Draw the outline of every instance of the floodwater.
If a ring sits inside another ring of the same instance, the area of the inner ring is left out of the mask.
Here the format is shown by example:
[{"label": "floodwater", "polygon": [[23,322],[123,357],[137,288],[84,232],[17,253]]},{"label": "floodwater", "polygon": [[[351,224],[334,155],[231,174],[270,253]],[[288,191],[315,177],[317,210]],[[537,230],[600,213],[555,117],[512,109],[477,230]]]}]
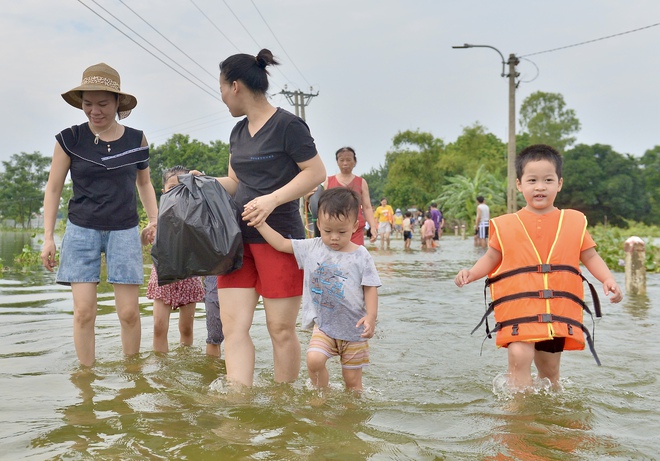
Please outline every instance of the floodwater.
[{"label": "floodwater", "polygon": [[[142,347],[138,358],[123,358],[111,288],[103,283],[97,326],[97,364],[90,370],[79,369],[72,341],[72,303],[70,289],[53,284],[53,276],[41,270],[31,273],[5,271],[0,283],[0,460],[70,459],[75,460],[185,459],[192,460],[635,460],[660,458],[660,404],[658,327],[660,316],[660,275],[648,275],[648,297],[624,300],[619,306],[603,302],[604,317],[596,323],[596,349],[604,366],[598,367],[588,351],[565,353],[562,359],[562,392],[547,391],[541,382],[532,394],[511,396],[502,384],[507,354],[483,338],[483,331],[469,335],[483,313],[483,283],[475,283],[458,290],[452,281],[457,269],[471,265],[482,253],[467,240],[445,235],[437,251],[421,251],[417,240],[412,251],[403,251],[401,241],[394,241],[389,252],[370,247],[384,285],[379,289],[379,320],[376,337],[370,341],[372,365],[364,373],[365,392],[359,399],[342,391],[340,365],[329,361],[333,390],[322,396],[307,386],[304,363],[295,385],[277,385],[272,382],[272,358],[262,310],[257,310],[252,330],[257,352],[256,385],[242,394],[226,389],[224,361],[204,356],[206,334],[203,304],[198,305],[193,347],[178,347],[177,314],[170,324],[171,353],[163,356],[151,352],[153,322],[150,302],[142,297]],[[1,233],[0,256],[6,265],[25,243],[22,234]],[[310,333],[300,330],[304,352]],[[625,286],[623,273],[617,273],[618,282]]]}]

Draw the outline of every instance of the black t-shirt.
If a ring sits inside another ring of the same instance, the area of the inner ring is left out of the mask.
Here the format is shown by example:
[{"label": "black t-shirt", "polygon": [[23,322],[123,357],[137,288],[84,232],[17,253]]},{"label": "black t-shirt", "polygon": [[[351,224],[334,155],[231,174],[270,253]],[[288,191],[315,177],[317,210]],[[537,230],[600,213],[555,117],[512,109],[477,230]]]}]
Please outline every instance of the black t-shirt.
[{"label": "black t-shirt", "polygon": [[[100,140],[98,144],[94,144],[94,135],[89,128],[88,123],[84,123],[64,130],[55,136],[64,151],[71,159],[70,171],[73,187],[73,195],[68,206],[68,219],[77,226],[99,230],[120,230],[132,228],[138,224],[139,218],[137,213],[136,186],[137,171],[147,168],[149,164],[149,146],[142,147],[143,132],[125,126],[124,135],[116,141],[108,142]],[[112,149],[108,153],[108,143]]]},{"label": "black t-shirt", "polygon": [[[253,198],[268,194],[288,184],[300,171],[297,164],[312,159],[317,153],[315,143],[305,122],[300,118],[278,107],[275,113],[253,137],[249,134],[247,117],[240,121],[233,129],[230,138],[231,166],[239,181],[235,196],[235,200],[240,209]],[[286,238],[304,238],[305,234],[299,210],[298,200],[293,200],[276,208],[267,219],[269,225]],[[260,243],[265,242],[257,230],[241,221],[241,227],[244,241],[248,243]]]}]

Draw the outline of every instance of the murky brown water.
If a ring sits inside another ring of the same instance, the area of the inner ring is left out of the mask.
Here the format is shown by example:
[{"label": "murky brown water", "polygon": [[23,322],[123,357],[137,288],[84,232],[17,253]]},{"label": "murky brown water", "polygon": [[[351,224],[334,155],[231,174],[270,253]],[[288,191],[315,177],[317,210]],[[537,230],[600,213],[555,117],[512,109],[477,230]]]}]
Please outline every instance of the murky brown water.
[{"label": "murky brown water", "polygon": [[[55,285],[51,274],[4,272],[0,288],[0,459],[81,459],[364,460],[507,460],[605,460],[656,459],[659,455],[660,404],[658,327],[660,318],[660,276],[648,276],[648,299],[626,299],[618,306],[604,302],[604,318],[596,325],[596,347],[604,366],[597,367],[588,351],[563,354],[563,393],[545,392],[513,399],[493,384],[506,368],[506,353],[487,340],[480,356],[483,334],[469,334],[483,312],[482,283],[459,289],[452,282],[458,268],[470,265],[480,254],[469,241],[447,235],[436,252],[404,252],[398,240],[390,252],[372,251],[382,279],[378,331],[371,343],[372,366],[364,371],[365,395],[359,400],[342,392],[339,364],[331,362],[331,379],[337,385],[324,402],[306,385],[303,366],[299,381],[293,386],[274,385],[271,372],[272,358],[262,310],[256,312],[253,333],[257,350],[257,384],[249,393],[236,395],[225,390],[223,362],[204,356],[205,325],[203,305],[198,305],[194,347],[177,347],[176,314],[170,327],[171,353],[161,357],[150,352],[153,327],[150,302],[144,297],[142,307],[143,337],[140,357],[125,361],[121,352],[118,321],[112,307],[111,287],[104,285],[97,325],[97,365],[89,372],[79,370],[72,342],[72,307],[70,289]],[[24,245],[17,236],[0,233],[0,256],[7,264],[9,253]],[[310,334],[298,332],[304,349]]]}]

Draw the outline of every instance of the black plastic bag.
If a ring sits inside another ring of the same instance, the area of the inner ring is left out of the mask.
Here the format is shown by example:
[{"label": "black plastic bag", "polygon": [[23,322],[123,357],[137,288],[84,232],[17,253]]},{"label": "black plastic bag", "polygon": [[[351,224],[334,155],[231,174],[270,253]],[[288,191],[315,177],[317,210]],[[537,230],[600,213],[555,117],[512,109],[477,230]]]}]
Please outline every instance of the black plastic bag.
[{"label": "black plastic bag", "polygon": [[158,277],[159,286],[194,276],[221,275],[229,273],[242,267],[243,248],[241,231],[239,225],[240,214],[235,202],[215,178],[187,174],[178,176],[180,184],[161,196],[156,237],[152,247],[151,254]]}]

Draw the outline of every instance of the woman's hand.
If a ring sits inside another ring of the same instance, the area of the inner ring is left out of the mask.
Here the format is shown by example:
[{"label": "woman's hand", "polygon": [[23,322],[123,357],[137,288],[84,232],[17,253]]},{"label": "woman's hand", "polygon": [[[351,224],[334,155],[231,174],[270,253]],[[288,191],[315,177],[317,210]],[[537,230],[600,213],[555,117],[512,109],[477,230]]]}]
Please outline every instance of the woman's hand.
[{"label": "woman's hand", "polygon": [[266,220],[269,215],[270,215],[277,205],[275,198],[270,194],[268,194],[263,196],[257,197],[248,202],[244,207],[244,210],[242,214],[242,219],[248,222],[248,226],[254,227],[259,225]]},{"label": "woman's hand", "polygon": [[53,272],[54,268],[57,264],[55,259],[56,253],[56,247],[53,239],[49,239],[44,242],[40,256],[42,261],[43,266],[49,271]]}]

